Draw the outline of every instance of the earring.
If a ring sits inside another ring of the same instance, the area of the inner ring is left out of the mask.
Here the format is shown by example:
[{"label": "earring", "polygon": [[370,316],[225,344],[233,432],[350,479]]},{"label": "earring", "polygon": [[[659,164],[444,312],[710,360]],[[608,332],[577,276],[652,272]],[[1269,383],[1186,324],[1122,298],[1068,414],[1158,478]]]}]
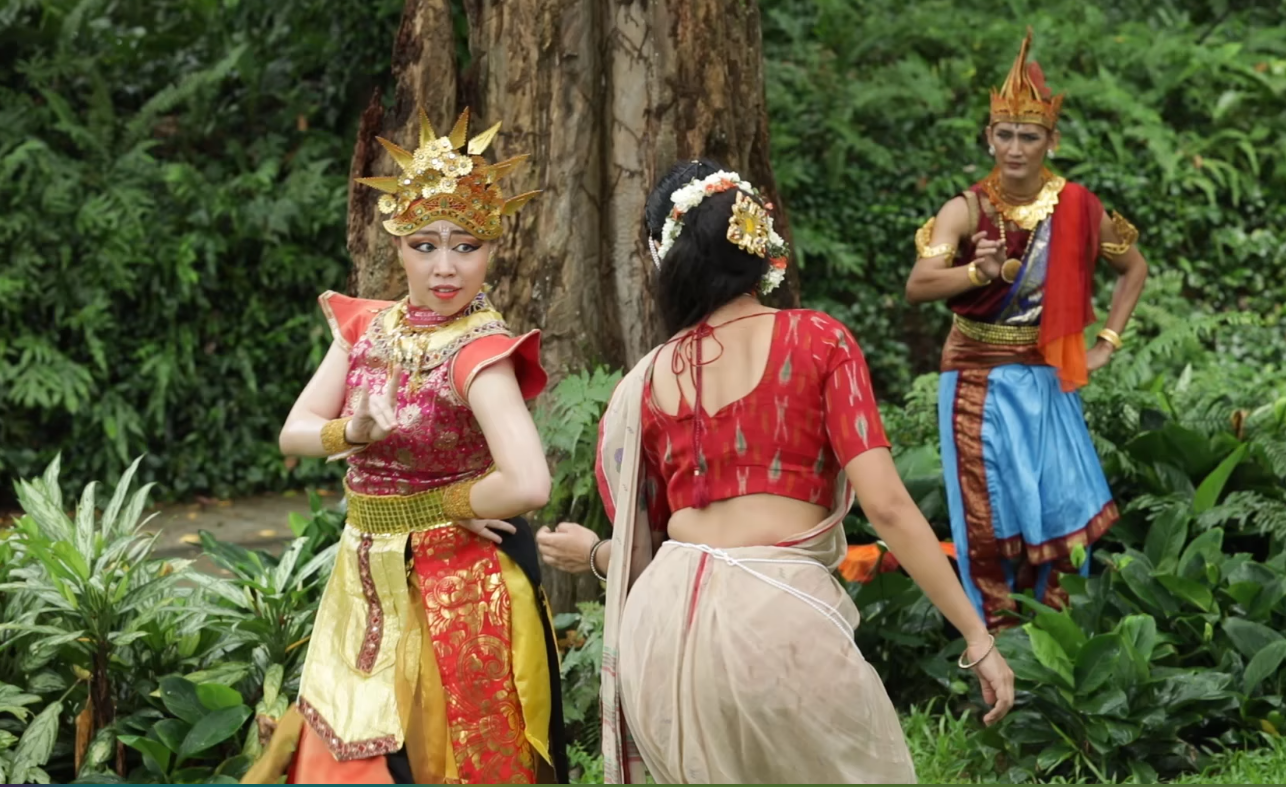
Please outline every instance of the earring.
[{"label": "earring", "polygon": [[661,259],[659,255],[657,246],[654,240],[650,235],[647,240],[650,253],[656,269],[659,270],[661,266]]},{"label": "earring", "polygon": [[1056,156],[1055,157],[1056,151],[1052,149],[1048,151],[1047,156],[1050,159],[1054,159]]},{"label": "earring", "polygon": [[988,149],[988,154],[994,156],[996,151],[994,145],[989,144]]}]

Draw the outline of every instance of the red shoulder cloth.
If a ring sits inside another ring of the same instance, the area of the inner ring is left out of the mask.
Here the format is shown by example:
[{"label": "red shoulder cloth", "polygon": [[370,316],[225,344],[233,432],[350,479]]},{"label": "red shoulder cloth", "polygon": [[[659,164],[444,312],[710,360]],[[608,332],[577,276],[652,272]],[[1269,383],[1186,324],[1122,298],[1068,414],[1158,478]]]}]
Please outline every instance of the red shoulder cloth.
[{"label": "red shoulder cloth", "polygon": [[380,312],[394,304],[390,301],[359,299],[331,291],[326,291],[319,296],[318,301],[330,327],[334,338],[347,348],[351,348],[364,333],[375,316]]},{"label": "red shoulder cloth", "polygon": [[469,387],[479,372],[501,361],[510,358],[523,397],[528,400],[536,397],[544,390],[548,377],[540,362],[540,331],[534,330],[518,337],[495,335],[485,336],[471,342],[457,352],[452,361],[451,379],[453,387],[462,400],[467,401]]},{"label": "red shoulder cloth", "polygon": [[1103,211],[1100,201],[1092,192],[1079,184],[1068,182],[1060,193],[1059,202],[1053,217],[1045,291],[1045,300],[1038,343],[1047,363],[1056,368],[1063,391],[1075,390],[1088,383],[1087,357],[1083,331],[1096,320],[1091,294],[1099,248],[1099,230]]}]

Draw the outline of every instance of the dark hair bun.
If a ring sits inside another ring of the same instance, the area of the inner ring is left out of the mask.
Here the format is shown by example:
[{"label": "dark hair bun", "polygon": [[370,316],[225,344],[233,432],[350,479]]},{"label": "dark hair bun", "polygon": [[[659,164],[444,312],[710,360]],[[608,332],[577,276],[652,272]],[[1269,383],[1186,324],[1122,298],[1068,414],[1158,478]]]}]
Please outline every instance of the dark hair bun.
[{"label": "dark hair bun", "polygon": [[657,183],[649,195],[645,204],[645,221],[649,235],[659,242],[665,221],[672,209],[671,194],[694,180],[702,180],[723,168],[716,163],[704,158],[676,163]]},{"label": "dark hair bun", "polygon": [[[745,251],[727,239],[733,204],[741,190],[733,188],[706,197],[684,215],[682,232],[662,260],[656,283],[656,302],[665,327],[672,334],[698,323],[715,310],[739,296],[754,292],[767,269],[768,261]],[[693,178],[684,178],[675,188],[682,187]],[[662,227],[669,207],[660,218]],[[713,169],[702,177],[717,171]]]}]

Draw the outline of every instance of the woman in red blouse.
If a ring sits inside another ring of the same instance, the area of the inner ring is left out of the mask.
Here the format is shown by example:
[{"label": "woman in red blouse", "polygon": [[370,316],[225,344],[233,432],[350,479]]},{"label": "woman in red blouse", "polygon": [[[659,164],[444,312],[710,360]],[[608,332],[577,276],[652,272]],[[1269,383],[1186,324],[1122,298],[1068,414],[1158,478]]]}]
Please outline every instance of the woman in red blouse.
[{"label": "woman in red blouse", "polygon": [[860,347],[843,324],[816,310],[769,310],[755,296],[780,282],[785,249],[751,184],[702,161],[677,165],[648,199],[647,217],[658,274],[656,301],[672,339],[646,356],[617,389],[600,426],[599,486],[615,530],[609,543],[568,522],[537,535],[546,561],[566,570],[590,570],[608,582],[603,669],[604,758],[607,783],[640,782],[644,765],[658,783],[911,783],[916,777],[897,717],[877,675],[853,643],[859,612],[832,574],[844,556],[843,518],[856,496],[878,533],[935,604],[969,641],[960,663],[978,673],[995,722],[1013,704],[1012,674],[969,602],[927,524],[895,472]]}]

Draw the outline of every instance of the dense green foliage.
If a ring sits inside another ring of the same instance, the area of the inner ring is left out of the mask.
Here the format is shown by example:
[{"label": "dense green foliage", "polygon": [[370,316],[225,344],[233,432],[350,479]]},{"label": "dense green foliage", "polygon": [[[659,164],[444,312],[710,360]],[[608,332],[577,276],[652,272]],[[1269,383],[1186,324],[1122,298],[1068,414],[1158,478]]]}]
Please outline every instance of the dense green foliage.
[{"label": "dense green foliage", "polygon": [[[280,718],[295,693],[317,602],[334,557],[343,516],[314,497],[312,518],[293,516],[290,525],[296,536],[278,557],[219,542],[202,532],[204,553],[230,576],[225,579],[193,572],[188,561],[153,559],[151,552],[157,536],[141,532],[150,484],[130,491],[138,462],[131,465],[104,506],[91,483],[69,517],[60,490],[57,460],[39,477],[20,484],[19,495],[25,514],[0,540],[0,772],[16,783],[121,781],[115,773],[117,741],[129,747],[124,774],[131,783],[235,783],[261,749],[255,717]],[[81,730],[94,734],[75,773],[74,741]]]},{"label": "dense green foliage", "polygon": [[[0,243],[0,478],[34,475],[61,449],[72,481],[118,474],[134,455],[147,449],[141,476],[163,482],[166,497],[284,485],[288,471],[273,444],[283,415],[328,342],[313,299],[322,289],[343,287],[347,272],[343,235],[347,171],[356,117],[369,94],[372,75],[387,68],[389,33],[403,4],[389,0],[372,4],[191,2],[175,4],[22,0],[0,10]],[[306,463],[293,483],[318,478],[320,463]]]},{"label": "dense green foliage", "polygon": [[[1156,269],[1183,271],[1185,293],[1198,307],[1246,309],[1279,315],[1286,298],[1286,199],[1286,110],[1286,27],[1281,26],[1280,3],[1241,4],[1171,1],[1143,4],[1099,4],[989,0],[964,4],[941,0],[764,0],[766,65],[775,172],[789,210],[803,273],[805,301],[844,319],[857,332],[883,394],[904,394],[914,375],[936,366],[936,345],[945,331],[945,308],[908,307],[902,295],[914,254],[913,231],[947,199],[983,176],[991,165],[981,139],[990,88],[1003,82],[1027,24],[1034,28],[1034,51],[1054,91],[1066,93],[1056,170],[1098,192],[1107,207],[1125,213],[1142,231],[1140,247]],[[1280,367],[1283,344],[1266,350]]]}]

